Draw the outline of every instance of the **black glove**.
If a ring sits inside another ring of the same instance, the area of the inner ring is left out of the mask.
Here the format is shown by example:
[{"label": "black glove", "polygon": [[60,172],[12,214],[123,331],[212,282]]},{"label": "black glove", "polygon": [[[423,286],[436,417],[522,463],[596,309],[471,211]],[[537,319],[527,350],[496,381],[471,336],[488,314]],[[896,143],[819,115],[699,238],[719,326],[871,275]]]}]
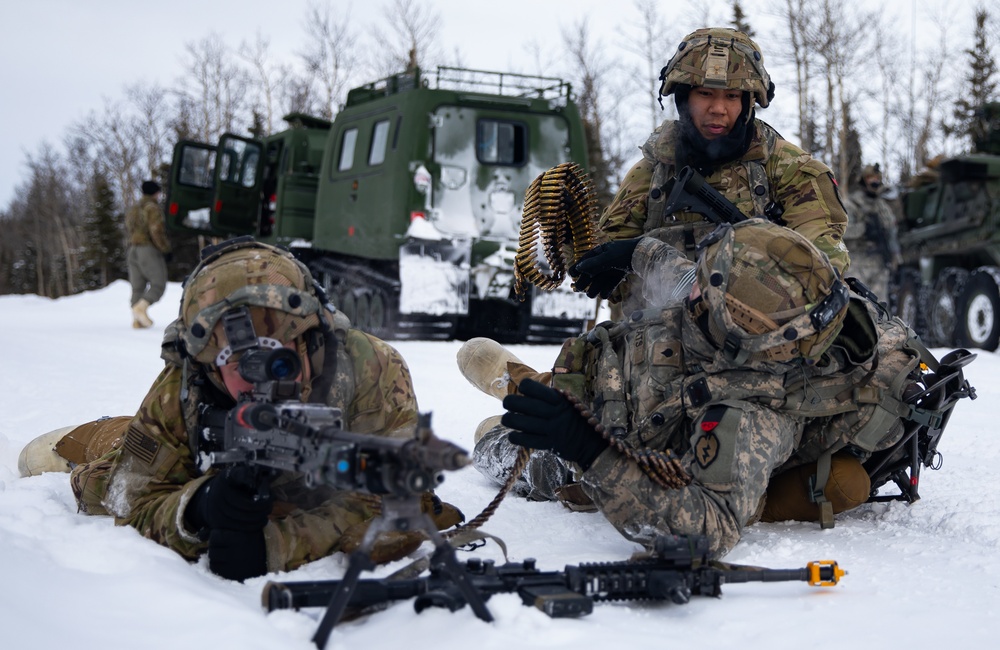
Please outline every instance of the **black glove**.
[{"label": "black glove", "polygon": [[631,261],[635,249],[639,242],[639,238],[620,240],[602,244],[589,251],[569,269],[569,273],[575,280],[576,289],[586,292],[591,299],[599,295],[603,298],[608,298],[617,285],[632,271]]},{"label": "black glove", "polygon": [[607,443],[584,418],[568,399],[556,390],[533,380],[525,379],[518,385],[519,394],[509,395],[503,399],[503,406],[507,411],[500,420],[503,425],[512,429],[509,439],[512,443],[533,449],[551,450],[565,460],[578,463],[584,470],[588,469],[600,453],[608,447]]},{"label": "black glove", "polygon": [[185,511],[186,520],[192,530],[198,531],[204,529],[225,529],[231,531],[258,532],[266,525],[273,503],[269,493],[261,494],[262,488],[266,492],[266,485],[259,485],[252,468],[237,466],[229,468],[210,479],[194,494]]},{"label": "black glove", "polygon": [[265,541],[263,534],[260,530],[250,532],[234,530],[213,529],[209,535],[208,552],[209,569],[215,574],[227,579],[240,581],[265,574],[267,570]]}]

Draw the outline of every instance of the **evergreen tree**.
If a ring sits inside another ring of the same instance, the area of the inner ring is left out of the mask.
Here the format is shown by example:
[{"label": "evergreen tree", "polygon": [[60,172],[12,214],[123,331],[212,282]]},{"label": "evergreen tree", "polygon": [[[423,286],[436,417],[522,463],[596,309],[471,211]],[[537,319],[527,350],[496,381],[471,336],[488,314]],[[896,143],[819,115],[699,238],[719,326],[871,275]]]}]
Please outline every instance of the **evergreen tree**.
[{"label": "evergreen tree", "polygon": [[[839,179],[842,183],[847,183],[850,189],[854,182],[860,179],[864,158],[862,150],[861,139],[856,122],[851,112],[852,104],[846,103],[844,107],[844,120],[846,132],[845,142],[846,166],[848,173],[847,178]],[[837,153],[838,162],[841,154]]]},{"label": "evergreen tree", "polygon": [[987,141],[989,122],[983,108],[995,95],[997,89],[996,74],[996,62],[990,51],[989,25],[990,17],[985,8],[980,5],[975,14],[974,46],[964,52],[969,56],[970,70],[965,79],[968,83],[964,92],[960,93],[960,98],[956,101],[954,114],[955,124],[948,131],[968,138],[975,148]]},{"label": "evergreen tree", "polygon": [[94,289],[103,287],[115,280],[125,278],[126,254],[122,227],[123,215],[117,213],[115,197],[105,174],[99,171],[94,174],[91,192],[91,202],[86,213],[82,231],[81,274],[85,289]]},{"label": "evergreen tree", "polygon": [[747,17],[743,10],[739,0],[733,0],[732,4],[733,14],[732,24],[733,28],[746,34],[752,38],[756,35],[748,22]]}]

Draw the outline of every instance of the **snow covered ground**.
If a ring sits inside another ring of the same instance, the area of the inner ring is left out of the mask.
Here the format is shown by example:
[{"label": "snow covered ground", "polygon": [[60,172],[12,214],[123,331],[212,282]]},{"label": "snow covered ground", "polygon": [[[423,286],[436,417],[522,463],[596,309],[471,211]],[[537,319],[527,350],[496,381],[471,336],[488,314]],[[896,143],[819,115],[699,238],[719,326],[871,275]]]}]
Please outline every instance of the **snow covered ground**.
[{"label": "snow covered ground", "polygon": [[[994,648],[1000,635],[1000,457],[994,407],[1000,399],[1000,356],[983,352],[966,370],[980,399],[960,402],[942,441],[943,469],[923,473],[921,502],[871,505],[839,517],[832,531],[804,522],[752,526],[727,560],[776,568],[794,568],[816,559],[836,559],[849,573],[836,588],[816,589],[800,583],[726,585],[722,599],[695,598],[686,606],[657,603],[598,604],[588,618],[555,620],[521,604],[517,595],[497,595],[487,603],[496,621],[484,624],[467,608],[455,613],[432,609],[417,615],[409,601],[334,629],[329,648],[479,648],[541,647],[843,649],[899,646],[909,648]],[[213,576],[203,561],[192,566],[172,552],[105,518],[78,514],[64,473],[19,479],[15,460],[24,443],[47,430],[108,415],[133,414],[162,365],[157,353],[162,329],[176,313],[181,288],[171,284],[164,299],[150,310],[157,326],[147,331],[131,330],[127,284],[118,282],[105,289],[54,301],[33,296],[0,296],[0,645],[4,648],[177,648],[308,649],[322,609],[265,613],[259,602],[266,581],[341,578],[347,562],[338,554],[287,574],[273,574],[240,584]],[[531,503],[510,498],[484,529],[506,541],[511,560],[537,557],[539,569],[552,570],[580,562],[624,560],[636,549],[597,514],[572,513],[555,503]],[[473,432],[482,418],[500,412],[498,402],[478,392],[460,376],[454,361],[459,342],[400,342],[396,345],[410,364],[421,409],[432,412],[436,434],[471,449]],[[447,474],[438,494],[473,517],[497,492],[473,468]],[[540,369],[552,363],[556,347],[514,346],[515,354]],[[503,560],[498,547],[490,543],[475,556]],[[402,564],[380,568],[379,576]]]}]

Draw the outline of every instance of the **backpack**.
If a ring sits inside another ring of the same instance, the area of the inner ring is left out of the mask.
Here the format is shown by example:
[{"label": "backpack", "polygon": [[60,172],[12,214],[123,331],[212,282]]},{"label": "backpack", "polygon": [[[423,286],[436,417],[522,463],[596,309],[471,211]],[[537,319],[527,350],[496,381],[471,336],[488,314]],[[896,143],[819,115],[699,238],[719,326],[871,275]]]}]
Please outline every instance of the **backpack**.
[{"label": "backpack", "polygon": [[[936,448],[955,404],[962,397],[976,398],[974,388],[965,380],[962,368],[977,356],[961,348],[948,353],[939,362],[901,318],[890,316],[882,306],[869,299],[852,297],[843,329],[834,344],[832,353],[842,355],[851,363],[849,371],[811,377],[800,385],[788,389],[785,408],[793,409],[808,418],[799,446],[777,473],[814,461],[818,469],[810,481],[810,499],[819,505],[821,527],[833,527],[833,509],[824,495],[833,453],[846,452],[858,458],[872,482],[868,502],[898,500],[913,503],[919,499],[919,474],[922,466],[939,469],[942,457]],[[892,481],[899,490],[897,495],[879,495],[879,488]]]}]

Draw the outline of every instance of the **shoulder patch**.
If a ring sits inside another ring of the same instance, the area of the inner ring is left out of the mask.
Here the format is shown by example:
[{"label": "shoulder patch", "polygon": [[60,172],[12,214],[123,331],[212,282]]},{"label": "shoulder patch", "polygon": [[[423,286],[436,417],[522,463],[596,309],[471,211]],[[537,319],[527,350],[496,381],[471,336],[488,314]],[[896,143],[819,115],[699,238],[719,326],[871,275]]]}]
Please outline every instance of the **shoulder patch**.
[{"label": "shoulder patch", "polygon": [[693,449],[696,461],[702,469],[708,468],[719,456],[720,443],[718,438],[715,433],[709,431],[702,434],[694,443]]},{"label": "shoulder patch", "polygon": [[131,425],[125,437],[124,448],[148,466],[152,464],[160,447],[160,443],[150,436]]},{"label": "shoulder patch", "polygon": [[826,164],[815,158],[811,158],[811,159],[802,164],[799,168],[802,172],[806,173],[814,177],[818,177],[827,174],[832,174],[831,169]]}]

